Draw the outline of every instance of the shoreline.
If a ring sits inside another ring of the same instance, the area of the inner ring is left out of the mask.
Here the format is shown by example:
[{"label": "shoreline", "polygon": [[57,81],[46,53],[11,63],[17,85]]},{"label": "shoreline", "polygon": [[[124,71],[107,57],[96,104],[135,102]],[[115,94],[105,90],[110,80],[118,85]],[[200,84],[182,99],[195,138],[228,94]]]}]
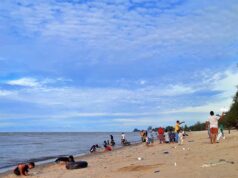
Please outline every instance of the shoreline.
[{"label": "shoreline", "polygon": [[[41,169],[48,166],[55,165],[55,162],[54,162],[57,158],[57,157],[55,158],[48,159],[41,161],[35,161],[36,167],[39,167]],[[100,152],[94,153],[89,153],[91,152],[84,153],[73,155],[76,161],[77,160],[86,158],[90,158],[90,157],[102,154],[105,154],[105,152],[102,152],[100,149]],[[0,171],[0,177],[8,175],[12,173],[14,168],[17,166],[15,165],[16,166],[11,166],[1,169],[4,171]],[[119,145],[113,148],[113,151],[119,150],[125,148],[125,147],[129,147],[138,146],[136,145],[143,144],[139,141],[133,141],[131,145],[127,146],[125,146]],[[26,161],[29,162],[31,161]],[[65,156],[67,156],[66,154]]]},{"label": "shoreline", "polygon": [[[238,159],[236,155],[238,154],[238,131],[234,131],[229,134],[225,130],[226,139],[221,141],[219,144],[211,144],[210,145],[206,130],[201,132],[188,132],[189,136],[185,138],[183,145],[173,144],[160,144],[157,140],[153,146],[147,146],[143,143],[134,144],[130,146],[126,146],[115,149],[110,152],[91,154],[84,155],[79,157],[75,157],[75,160],[85,160],[90,164],[86,169],[69,170],[65,169],[65,166],[56,165],[55,163],[50,163],[38,166],[34,169],[30,171],[31,177],[38,178],[75,178],[79,177],[90,178],[120,178],[148,178],[165,177],[188,178],[194,177],[215,178],[236,178],[238,174],[237,163],[238,165]],[[15,178],[16,176],[11,173],[11,170],[3,174],[0,174],[0,178]]]}]

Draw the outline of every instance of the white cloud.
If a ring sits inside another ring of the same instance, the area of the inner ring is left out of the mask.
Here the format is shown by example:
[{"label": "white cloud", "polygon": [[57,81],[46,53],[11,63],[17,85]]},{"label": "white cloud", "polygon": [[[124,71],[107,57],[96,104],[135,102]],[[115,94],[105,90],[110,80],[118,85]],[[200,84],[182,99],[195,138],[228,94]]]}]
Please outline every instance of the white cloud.
[{"label": "white cloud", "polygon": [[14,92],[6,90],[0,90],[0,97],[3,96],[9,96],[13,94],[14,94]]},{"label": "white cloud", "polygon": [[227,70],[223,72],[214,73],[213,75],[209,75],[207,80],[203,83],[205,86],[207,91],[219,91],[220,93],[216,95],[209,100],[209,99],[206,100],[203,105],[195,106],[194,107],[190,106],[183,108],[166,111],[162,112],[165,114],[172,113],[209,113],[207,112],[213,110],[217,112],[221,112],[221,108],[230,108],[230,106],[232,102],[232,98],[237,90],[238,80],[238,72],[236,72],[231,70]]},{"label": "white cloud", "polygon": [[35,79],[33,78],[19,78],[21,79],[11,80],[7,82],[6,83],[10,85],[22,86],[27,87],[38,87],[42,85]]}]

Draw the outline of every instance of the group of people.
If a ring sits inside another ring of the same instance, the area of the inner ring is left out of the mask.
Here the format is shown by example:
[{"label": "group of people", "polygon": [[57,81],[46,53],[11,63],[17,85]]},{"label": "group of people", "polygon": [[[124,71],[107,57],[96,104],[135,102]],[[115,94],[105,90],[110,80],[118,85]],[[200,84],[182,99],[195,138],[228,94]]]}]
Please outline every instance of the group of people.
[{"label": "group of people", "polygon": [[[224,129],[222,124],[218,125],[220,120],[222,120],[224,116],[223,112],[221,116],[219,115],[215,115],[213,111],[211,111],[208,119],[206,123],[211,144],[213,144],[218,143],[221,138],[225,139],[224,133],[223,130]],[[158,129],[157,133],[158,139],[160,143],[174,143],[183,144],[183,138],[186,134],[185,133],[182,129],[180,125],[184,123],[177,120],[176,123],[174,131],[165,129],[161,127],[159,128]],[[85,161],[80,161],[76,162],[73,157],[74,156],[71,156],[67,157],[62,157],[58,158],[55,162],[58,163],[62,163],[62,162],[66,165],[66,169],[75,169],[84,168],[88,166],[88,163]],[[151,128],[153,127],[149,127],[147,128],[149,129],[140,131],[141,140],[142,142],[146,142],[146,145],[150,145],[153,144],[155,138],[156,132]],[[14,174],[20,176],[20,175],[27,176],[29,171],[29,169],[31,169],[35,167],[35,163],[33,162],[29,162],[31,163],[23,164],[24,163],[18,164],[18,166],[13,170]],[[110,140],[104,141],[103,146],[105,150],[103,151],[112,151],[112,147],[116,144],[114,140],[113,135],[110,135]],[[131,143],[126,140],[126,136],[123,132],[121,135],[121,144],[124,145],[128,145]],[[93,153],[97,151],[97,148],[101,148],[100,147],[97,143],[90,148],[90,152]]]},{"label": "group of people", "polygon": [[[115,143],[113,135],[110,135],[110,140],[105,140],[103,143],[104,151],[112,151],[114,146],[115,146],[116,143]],[[124,146],[130,145],[130,142],[127,141],[125,133],[122,133],[121,136],[121,144]],[[92,145],[90,149],[90,153],[94,153],[97,152],[97,148],[102,148],[97,144],[93,145]]]},{"label": "group of people", "polygon": [[184,123],[185,122],[176,121],[176,123],[174,131],[165,129],[161,127],[158,128],[157,133],[151,126],[146,130],[144,130],[140,131],[141,140],[142,142],[146,142],[146,145],[152,145],[157,134],[158,139],[160,143],[176,143],[183,144],[183,138],[186,134],[185,133],[181,128],[180,125]]},{"label": "group of people", "polygon": [[[67,157],[58,157],[55,161],[55,163],[60,165],[64,165],[66,169],[79,169],[88,167],[88,162],[84,161],[75,161],[73,156],[71,155]],[[16,168],[14,169],[13,173],[18,176],[28,176],[29,174],[29,169],[33,169],[35,167],[35,163],[34,162],[31,162],[27,163],[22,163],[18,164]]]},{"label": "group of people", "polygon": [[[55,160],[55,163],[63,165],[65,165],[66,169],[79,169],[84,168],[88,166],[88,163],[85,161],[75,161],[73,156],[72,155],[68,157],[60,157]],[[18,164],[16,168],[14,169],[13,173],[18,176],[28,176],[29,169],[31,169],[35,167],[35,163],[34,162],[30,162],[28,163],[22,163]],[[115,143],[113,135],[110,135],[110,140],[104,141],[103,143],[104,151],[112,151],[113,145],[114,147],[116,143]],[[131,143],[126,140],[126,136],[125,133],[122,133],[121,136],[121,144],[124,145],[128,145]],[[97,152],[97,148],[102,148],[97,144],[94,145],[92,145],[89,151],[92,153]]]},{"label": "group of people", "polygon": [[210,143],[212,144],[219,143],[219,142],[221,138],[225,139],[225,136],[223,131],[224,129],[223,125],[220,123],[219,125],[219,121],[221,121],[224,117],[225,113],[223,112],[221,116],[220,115],[216,115],[215,116],[214,111],[210,111],[210,115],[206,123],[206,126],[208,130],[208,135],[210,139]]}]

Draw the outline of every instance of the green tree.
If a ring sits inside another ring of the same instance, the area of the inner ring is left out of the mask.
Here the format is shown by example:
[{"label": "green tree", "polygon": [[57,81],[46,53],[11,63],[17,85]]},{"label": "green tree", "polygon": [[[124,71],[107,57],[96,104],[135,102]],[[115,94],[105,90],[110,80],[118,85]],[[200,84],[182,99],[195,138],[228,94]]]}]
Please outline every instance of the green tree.
[{"label": "green tree", "polygon": [[199,131],[206,130],[206,124],[204,123],[197,122],[197,123],[189,127],[190,130],[195,131]]},{"label": "green tree", "polygon": [[224,120],[221,122],[229,129],[234,128],[234,126],[237,130],[238,128],[238,91],[237,91],[233,99],[233,102],[229,110],[226,114]]}]

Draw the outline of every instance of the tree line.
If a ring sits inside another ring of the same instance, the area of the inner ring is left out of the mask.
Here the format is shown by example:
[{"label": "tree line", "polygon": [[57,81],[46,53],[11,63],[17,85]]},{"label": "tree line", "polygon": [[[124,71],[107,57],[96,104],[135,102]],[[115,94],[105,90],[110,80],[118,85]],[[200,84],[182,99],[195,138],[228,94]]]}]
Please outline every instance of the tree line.
[{"label": "tree line", "polygon": [[[238,129],[238,89],[233,99],[232,103],[228,112],[226,112],[224,117],[219,123],[219,124],[223,124],[225,128],[230,130],[231,129]],[[198,122],[193,125],[189,126],[186,125],[181,128],[186,131],[199,131],[206,130],[206,123],[204,122]],[[174,127],[172,126],[168,126],[164,129],[167,129],[169,131],[173,131],[174,129]],[[152,129],[155,131],[156,131],[159,129],[157,128]],[[141,130],[135,129],[133,130],[135,131],[139,131]]]}]

